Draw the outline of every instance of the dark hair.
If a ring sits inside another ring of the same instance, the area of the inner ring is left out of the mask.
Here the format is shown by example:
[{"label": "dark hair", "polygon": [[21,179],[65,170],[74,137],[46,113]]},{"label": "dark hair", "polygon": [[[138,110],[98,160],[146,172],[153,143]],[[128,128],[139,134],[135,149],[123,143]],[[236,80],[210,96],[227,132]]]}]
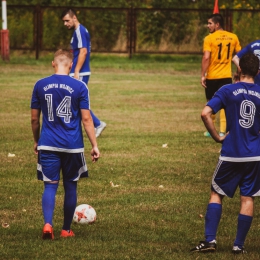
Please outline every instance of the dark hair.
[{"label": "dark hair", "polygon": [[61,20],[65,15],[69,14],[70,17],[73,17],[75,15],[76,17],[76,13],[75,10],[71,8],[68,8],[64,10],[61,15]]},{"label": "dark hair", "polygon": [[219,23],[220,27],[223,28],[224,28],[224,19],[222,15],[218,13],[217,14],[213,14],[207,19],[212,19],[212,20],[215,24],[218,23]]},{"label": "dark hair", "polygon": [[254,77],[257,75],[259,68],[259,60],[257,56],[256,57],[253,53],[249,53],[242,56],[239,62],[239,64],[241,71],[242,74],[245,75],[249,76]]}]

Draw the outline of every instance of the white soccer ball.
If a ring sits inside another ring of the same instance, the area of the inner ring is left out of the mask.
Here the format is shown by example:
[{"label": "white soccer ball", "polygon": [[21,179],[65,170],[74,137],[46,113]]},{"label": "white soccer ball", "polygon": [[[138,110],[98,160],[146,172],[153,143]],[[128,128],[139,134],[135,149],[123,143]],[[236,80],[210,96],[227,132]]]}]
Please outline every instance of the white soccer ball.
[{"label": "white soccer ball", "polygon": [[96,213],[95,209],[91,206],[87,204],[82,204],[78,206],[77,206],[75,210],[73,218],[73,222],[80,224],[90,224],[94,222],[95,222],[96,218]]}]

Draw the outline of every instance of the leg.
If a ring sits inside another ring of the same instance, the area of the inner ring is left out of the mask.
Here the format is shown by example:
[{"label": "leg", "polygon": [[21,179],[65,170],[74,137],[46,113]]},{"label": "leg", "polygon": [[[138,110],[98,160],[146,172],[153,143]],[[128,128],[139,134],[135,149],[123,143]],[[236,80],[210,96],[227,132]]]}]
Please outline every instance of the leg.
[{"label": "leg", "polygon": [[198,245],[190,250],[192,252],[198,252],[211,253],[216,251],[216,235],[219,222],[221,217],[222,209],[222,202],[223,196],[216,193],[217,192],[211,191],[211,195],[206,214],[205,219],[205,241],[200,241],[199,245]]},{"label": "leg", "polygon": [[[75,210],[77,202],[77,181],[68,181],[64,180],[63,183],[65,192],[64,199],[64,221],[62,230],[62,234],[72,233],[74,235],[70,228]],[[72,236],[70,235],[65,235],[68,236]]]},{"label": "leg", "polygon": [[241,204],[240,213],[238,217],[237,232],[236,238],[234,243],[233,252],[236,251],[240,253],[242,253],[245,239],[249,230],[250,229],[253,218],[254,204],[254,198],[252,197],[241,196]]},{"label": "leg", "polygon": [[[217,81],[218,80],[206,79],[206,84],[207,88],[205,88],[205,94],[207,102],[211,100],[218,88],[217,83],[216,85]],[[214,124],[215,127],[216,118],[216,115],[214,114],[212,114],[211,117]],[[205,133],[204,131],[204,136],[209,137],[211,137],[210,133],[207,130]]]},{"label": "leg", "polygon": [[64,220],[62,230],[60,236],[65,238],[75,236],[71,229],[71,225],[77,202],[77,182],[80,177],[87,177],[88,175],[87,167],[86,165],[84,153],[64,153],[62,157],[62,166],[63,184],[65,193],[64,196]]},{"label": "leg", "polygon": [[95,115],[92,111],[91,109],[90,111],[93,122],[95,128],[99,127],[101,122],[100,121]]},{"label": "leg", "polygon": [[[95,116],[95,115],[92,110],[90,110],[91,116],[93,121],[94,127],[96,131],[96,137],[98,137],[105,128],[106,127],[106,123],[99,120],[99,118]],[[84,82],[88,85],[89,77],[91,76],[82,76],[84,77],[80,77],[80,80]]]},{"label": "leg", "polygon": [[221,218],[222,210],[222,200],[224,196],[219,194],[214,191],[211,191],[211,195],[207,209],[207,211],[205,217],[205,241],[208,242],[215,240],[216,240],[216,235],[218,227],[219,222]]},{"label": "leg", "polygon": [[51,182],[44,182],[44,191],[42,197],[42,207],[44,218],[45,225],[47,223],[49,223],[52,227],[53,223],[52,222],[55,205],[55,198],[58,186],[58,181],[55,181]]},{"label": "leg", "polygon": [[254,197],[251,197],[241,196],[241,205],[240,214],[247,215],[253,217],[254,207]]},{"label": "leg", "polygon": [[44,192],[42,198],[42,207],[44,218],[44,223],[45,223],[42,234],[42,238],[45,239],[54,239],[53,229],[52,224],[53,215],[55,206],[55,198],[58,186],[58,181],[54,181],[52,182],[44,182]]}]

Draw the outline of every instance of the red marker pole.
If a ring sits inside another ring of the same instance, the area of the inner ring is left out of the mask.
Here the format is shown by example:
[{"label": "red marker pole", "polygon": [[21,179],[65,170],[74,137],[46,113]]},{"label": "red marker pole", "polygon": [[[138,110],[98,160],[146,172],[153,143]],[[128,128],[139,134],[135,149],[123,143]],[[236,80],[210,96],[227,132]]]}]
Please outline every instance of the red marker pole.
[{"label": "red marker pole", "polygon": [[215,0],[214,9],[213,10],[213,14],[219,13],[218,0]]},{"label": "red marker pole", "polygon": [[7,15],[6,0],[2,0],[2,22],[1,39],[1,56],[4,61],[9,61],[9,30],[7,30]]}]

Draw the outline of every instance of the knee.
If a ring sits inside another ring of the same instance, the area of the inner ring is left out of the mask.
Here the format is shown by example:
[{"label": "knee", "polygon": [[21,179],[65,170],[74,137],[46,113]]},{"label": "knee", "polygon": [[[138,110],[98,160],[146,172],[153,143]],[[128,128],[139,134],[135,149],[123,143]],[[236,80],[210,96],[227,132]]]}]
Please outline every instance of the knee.
[{"label": "knee", "polygon": [[210,198],[210,199],[209,203],[213,203],[222,204],[222,201],[224,196],[219,194],[214,191],[211,191]]}]

